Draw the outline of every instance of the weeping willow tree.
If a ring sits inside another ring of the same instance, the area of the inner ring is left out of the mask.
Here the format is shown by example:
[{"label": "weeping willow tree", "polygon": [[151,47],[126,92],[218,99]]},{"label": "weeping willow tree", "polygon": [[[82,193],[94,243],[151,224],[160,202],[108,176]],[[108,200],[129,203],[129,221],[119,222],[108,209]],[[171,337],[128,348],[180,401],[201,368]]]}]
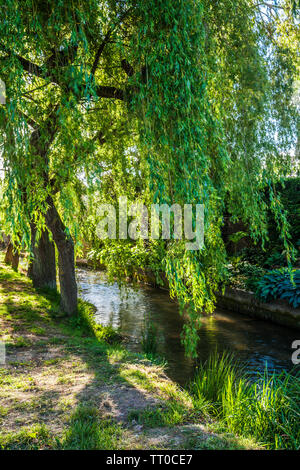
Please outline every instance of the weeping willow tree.
[{"label": "weeping willow tree", "polygon": [[[296,140],[297,126],[297,107],[292,99],[299,66],[297,53],[298,27],[294,17],[297,5],[288,1],[265,3],[252,0],[232,1],[187,0],[111,1],[24,1],[8,0],[1,12],[0,41],[0,75],[7,88],[6,106],[0,106],[2,156],[5,172],[3,207],[6,212],[6,224],[16,245],[31,247],[32,255],[44,232],[49,233],[57,248],[63,309],[69,314],[76,310],[76,285],[74,271],[74,244],[82,227],[80,218],[73,215],[84,212],[83,201],[104,202],[115,201],[119,195],[127,195],[130,200],[171,204],[199,203],[205,206],[205,248],[200,251],[186,251],[184,242],[155,240],[137,242],[134,246],[128,241],[106,241],[103,248],[112,275],[121,274],[130,259],[131,266],[155,265],[166,272],[172,294],[188,312],[184,341],[189,353],[194,355],[200,310],[213,311],[216,292],[223,279],[226,255],[221,233],[225,210],[247,223],[254,241],[263,243],[267,238],[266,210],[270,206],[277,221],[283,242],[289,252],[288,228],[285,213],[275,189],[275,182],[293,171],[291,153]],[[270,201],[264,198],[266,184],[269,189]]]},{"label": "weeping willow tree", "polygon": [[[296,172],[300,165],[292,156],[297,137],[298,109],[293,97],[295,93],[295,82],[299,73],[298,49],[299,32],[290,3],[259,5],[255,2],[245,1],[234,3],[225,0],[221,2],[183,2],[149,1],[137,10],[139,27],[133,33],[128,48],[130,52],[128,59],[131,71],[140,70],[132,75],[129,83],[134,91],[130,96],[129,109],[137,119],[139,160],[132,163],[129,176],[127,166],[110,171],[117,188],[101,193],[116,200],[119,194],[127,194],[129,199],[144,202],[175,203],[203,203],[205,208],[205,249],[197,252],[187,251],[183,242],[174,241],[127,242],[107,241],[100,252],[101,258],[108,266],[113,276],[149,266],[167,274],[172,296],[177,298],[186,311],[188,320],[185,325],[184,342],[188,353],[194,355],[201,311],[213,312],[216,293],[225,277],[226,252],[221,234],[225,210],[232,214],[232,219],[246,222],[254,242],[264,244],[267,239],[267,211],[271,209],[277,222],[280,237],[290,260],[294,249],[289,242],[289,229],[285,212],[276,189],[276,183],[286,176]],[[132,182],[131,174],[139,175]],[[140,174],[143,181],[138,183]],[[266,187],[269,196],[266,200]]]}]

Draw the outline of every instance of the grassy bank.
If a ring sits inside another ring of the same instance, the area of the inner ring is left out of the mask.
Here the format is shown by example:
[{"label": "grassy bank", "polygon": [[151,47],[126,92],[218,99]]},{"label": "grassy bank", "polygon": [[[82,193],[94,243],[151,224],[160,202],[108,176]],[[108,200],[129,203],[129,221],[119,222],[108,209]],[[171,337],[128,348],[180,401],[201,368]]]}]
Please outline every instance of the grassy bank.
[{"label": "grassy bank", "polygon": [[230,355],[225,354],[221,356],[214,353],[199,370],[192,385],[192,392],[195,401],[199,400],[200,404],[207,400],[211,405],[210,414],[218,418],[219,422],[228,430],[243,436],[255,438],[271,449],[288,449],[299,450],[300,446],[300,373],[299,368],[291,374],[285,372],[268,375],[267,371],[262,375],[258,376],[255,382],[251,381]]},{"label": "grassy bank", "polygon": [[131,353],[117,342],[118,338],[112,330],[94,326],[92,306],[79,302],[79,316],[73,319],[67,319],[61,316],[58,294],[51,291],[38,291],[32,288],[31,282],[24,276],[1,264],[0,269],[0,324],[1,338],[6,344],[6,363],[0,370],[0,448],[5,449],[205,449],[247,449],[261,447],[252,439],[240,437],[221,428],[216,431],[216,420],[211,415],[209,401],[196,399],[169,379],[160,365],[155,365],[141,355]]}]

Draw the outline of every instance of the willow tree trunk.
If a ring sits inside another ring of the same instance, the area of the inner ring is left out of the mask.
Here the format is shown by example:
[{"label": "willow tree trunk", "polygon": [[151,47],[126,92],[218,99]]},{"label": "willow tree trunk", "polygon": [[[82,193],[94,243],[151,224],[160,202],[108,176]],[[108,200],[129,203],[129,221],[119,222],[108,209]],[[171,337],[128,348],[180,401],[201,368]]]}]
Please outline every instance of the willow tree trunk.
[{"label": "willow tree trunk", "polygon": [[58,258],[59,276],[61,299],[61,306],[64,312],[71,315],[77,312],[77,286],[75,276],[74,245],[72,238],[66,233],[66,229],[59,215],[51,197],[48,197],[47,202],[49,207],[45,217],[47,226],[51,232],[58,251]]},{"label": "willow tree trunk", "polygon": [[30,261],[27,274],[32,280],[34,287],[49,287],[56,290],[56,271],[55,248],[54,243],[50,241],[48,230],[43,230],[38,241],[36,239],[37,231],[35,225],[31,223],[31,250],[33,257]]},{"label": "willow tree trunk", "polygon": [[16,271],[18,270],[19,260],[19,255],[18,253],[11,242],[9,242],[6,252],[4,261],[6,265],[11,265],[14,270]]}]

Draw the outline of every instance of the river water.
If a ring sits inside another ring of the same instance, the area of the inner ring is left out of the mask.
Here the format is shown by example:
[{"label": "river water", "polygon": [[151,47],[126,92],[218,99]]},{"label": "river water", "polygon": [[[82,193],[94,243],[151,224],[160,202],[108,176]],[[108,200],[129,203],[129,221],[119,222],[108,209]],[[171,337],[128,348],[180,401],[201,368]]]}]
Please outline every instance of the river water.
[{"label": "river water", "polygon": [[[180,339],[183,323],[176,302],[171,300],[167,291],[146,286],[119,288],[117,284],[112,285],[108,283],[104,272],[94,271],[81,268],[76,270],[80,297],[94,304],[96,308],[96,321],[104,325],[112,325],[128,338],[128,347],[133,350],[138,351],[142,350],[140,344],[145,318],[149,319],[157,327],[158,337],[158,353],[168,361],[167,373],[172,379],[183,385],[192,378],[197,364],[185,356],[183,347]],[[263,372],[267,364],[268,371],[290,370],[293,366],[291,359],[292,352],[291,345],[295,339],[300,339],[300,334],[292,329],[242,315],[221,310],[217,310],[213,315],[203,317],[202,324],[199,333],[200,337],[199,346],[199,361],[205,361],[208,356],[217,349],[218,352],[231,351],[241,362],[249,373],[254,375],[258,372]]]}]

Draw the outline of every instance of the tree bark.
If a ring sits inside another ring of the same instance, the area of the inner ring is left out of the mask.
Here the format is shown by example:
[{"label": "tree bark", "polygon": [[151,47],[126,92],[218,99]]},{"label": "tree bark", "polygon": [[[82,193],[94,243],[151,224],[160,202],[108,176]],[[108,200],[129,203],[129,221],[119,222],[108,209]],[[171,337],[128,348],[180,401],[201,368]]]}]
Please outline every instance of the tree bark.
[{"label": "tree bark", "polygon": [[19,260],[19,254],[15,249],[12,243],[10,241],[7,247],[5,258],[4,260],[5,264],[13,266],[11,267],[16,271],[18,270]]},{"label": "tree bark", "polygon": [[77,309],[77,286],[75,277],[74,244],[72,238],[66,232],[66,228],[61,219],[50,195],[47,200],[48,206],[49,207],[45,217],[47,226],[51,232],[58,251],[58,258],[59,276],[61,299],[61,307],[64,312],[69,315],[76,313]]},{"label": "tree bark", "polygon": [[57,289],[56,282],[56,271],[55,248],[54,243],[50,241],[48,232],[47,230],[43,230],[38,241],[36,240],[37,234],[36,226],[32,223],[31,226],[31,250],[33,257],[30,261],[27,273],[28,277],[32,279],[34,287],[48,287],[53,289]]},{"label": "tree bark", "polygon": [[[75,276],[74,249],[73,239],[67,233],[67,231],[61,219],[51,196],[47,196],[48,209],[45,215],[45,219],[47,227],[51,233],[58,252],[58,257],[59,279],[61,299],[61,308],[66,314],[71,315],[77,312],[77,288]],[[58,113],[56,113],[58,106],[57,104],[48,116],[43,125],[35,129],[32,134],[30,140],[31,147],[33,154],[37,156],[37,160],[43,158],[45,165],[45,172],[43,170],[44,188],[48,193],[48,185],[50,185],[48,170],[49,163],[48,152],[56,134],[58,121]]]}]

